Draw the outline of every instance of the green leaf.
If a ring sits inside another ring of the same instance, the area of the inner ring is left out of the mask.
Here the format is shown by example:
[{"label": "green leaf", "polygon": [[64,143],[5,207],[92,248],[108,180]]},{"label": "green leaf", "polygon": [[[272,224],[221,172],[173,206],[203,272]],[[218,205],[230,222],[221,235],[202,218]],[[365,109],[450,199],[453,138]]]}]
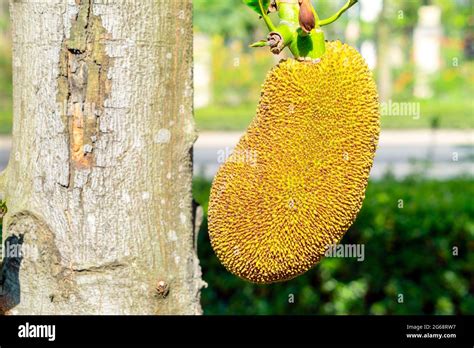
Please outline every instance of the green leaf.
[{"label": "green leaf", "polygon": [[[262,7],[265,11],[269,8],[270,4],[270,0],[243,0],[244,4],[245,4],[256,12],[260,15],[262,16],[265,14],[261,12],[261,7]],[[261,6],[260,8],[260,5],[261,3]]]}]

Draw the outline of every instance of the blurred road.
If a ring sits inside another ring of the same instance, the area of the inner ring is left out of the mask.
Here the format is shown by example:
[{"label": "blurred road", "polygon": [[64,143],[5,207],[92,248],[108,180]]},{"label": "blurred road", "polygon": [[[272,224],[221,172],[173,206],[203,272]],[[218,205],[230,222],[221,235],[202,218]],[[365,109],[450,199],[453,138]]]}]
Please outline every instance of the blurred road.
[{"label": "blurred road", "polygon": [[[380,178],[389,170],[398,178],[402,178],[415,171],[425,170],[426,176],[443,179],[463,174],[474,175],[474,131],[454,131],[442,130],[434,132],[427,130],[389,130],[382,132],[374,166],[371,173],[371,178]],[[213,177],[220,165],[219,159],[223,153],[228,155],[239,139],[242,133],[230,132],[203,132],[196,143],[194,150],[194,173],[209,178]],[[10,153],[11,138],[3,136],[0,140],[0,171],[6,167]],[[431,158],[431,165],[425,166],[423,165]]]},{"label": "blurred road", "polygon": [[10,154],[11,148],[11,138],[7,136],[0,136],[0,171],[4,169],[7,165]]},{"label": "blurred road", "polygon": [[[434,132],[429,130],[390,130],[381,132],[379,146],[370,178],[380,178],[390,170],[397,178],[402,178],[414,172],[424,169],[427,176],[442,179],[464,174],[474,175],[474,131],[452,131],[442,130]],[[194,174],[212,178],[215,174],[220,165],[219,160],[219,155],[231,151],[240,138],[241,133],[221,133],[202,133],[195,145],[194,154]],[[422,165],[431,158],[431,165],[427,166]]]}]

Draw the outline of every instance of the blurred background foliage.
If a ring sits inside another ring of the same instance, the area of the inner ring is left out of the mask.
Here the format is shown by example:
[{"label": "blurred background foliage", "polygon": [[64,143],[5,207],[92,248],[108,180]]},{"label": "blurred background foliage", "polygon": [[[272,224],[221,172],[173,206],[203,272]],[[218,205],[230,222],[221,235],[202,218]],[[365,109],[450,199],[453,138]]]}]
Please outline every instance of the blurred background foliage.
[{"label": "blurred background foliage", "polygon": [[[360,13],[361,4],[354,6],[334,24],[324,27],[326,38],[350,43],[360,49],[366,43],[372,43],[377,51],[381,42],[398,46],[399,63],[390,65],[390,80],[384,83],[391,86],[387,99],[400,102],[420,102],[422,118],[415,120],[405,117],[383,117],[382,122],[383,128],[427,128],[434,126],[445,128],[465,128],[473,126],[474,62],[464,53],[474,30],[473,0],[371,0],[365,2],[367,7],[383,4],[383,8],[374,19],[366,20]],[[254,49],[247,48],[249,43],[265,38],[267,33],[262,21],[243,5],[241,0],[214,1],[210,0],[195,0],[195,32],[211,39],[210,54],[212,65],[209,102],[195,111],[198,127],[203,130],[244,130],[254,116],[260,89],[266,74],[285,54],[275,58],[266,48]],[[414,59],[414,34],[419,18],[418,12],[421,5],[438,5],[441,9],[442,38],[441,43],[441,68],[431,79],[434,94],[428,98],[417,98],[413,92],[416,77]],[[338,10],[346,1],[319,0],[313,2],[321,18],[327,17]],[[387,58],[376,53],[379,67]],[[373,72],[380,85],[379,68],[374,68]],[[382,38],[380,31],[381,26],[387,26],[388,29]],[[352,36],[354,31],[359,31],[356,38],[347,39],[348,35]],[[196,57],[202,53],[202,47],[196,47]],[[456,59],[459,64],[452,63]]]},{"label": "blurred background foliage", "polygon": [[[391,86],[389,98],[394,101],[420,103],[422,116],[416,120],[405,117],[382,117],[383,128],[425,128],[434,126],[444,128],[463,128],[472,127],[474,123],[474,105],[472,99],[474,92],[474,68],[473,55],[466,55],[466,46],[470,43],[474,48],[474,0],[360,0],[367,3],[366,8],[384,5],[375,18],[368,20],[361,13],[362,4],[354,6],[335,23],[324,28],[328,40],[338,39],[352,44],[361,49],[365,42],[373,43],[376,51],[381,42],[389,42],[399,47],[400,61],[390,67],[391,80],[384,83]],[[206,38],[206,47],[196,45],[195,52],[197,63],[202,54],[209,53],[208,68],[209,82],[206,86],[206,101],[196,108],[197,125],[202,130],[232,130],[243,131],[254,116],[260,93],[260,88],[268,71],[285,55],[273,56],[266,48],[250,49],[247,44],[266,37],[267,33],[262,21],[239,0],[216,1],[212,0],[194,0],[194,20],[196,37]],[[413,94],[415,77],[414,50],[414,34],[418,21],[418,11],[421,5],[435,4],[441,8],[442,39],[441,46],[441,67],[432,79],[433,95],[429,98],[418,98]],[[8,17],[8,0],[0,0],[0,134],[10,133],[12,115],[11,40],[10,25]],[[318,0],[313,2],[321,18],[331,15],[344,4],[344,0]],[[389,29],[385,37],[380,37],[379,29],[385,24]],[[379,69],[374,67],[374,74],[378,81]],[[356,38],[347,38],[357,32]],[[453,66],[453,59],[459,63]],[[377,59],[385,58],[378,55]]]},{"label": "blurred background foliage", "polygon": [[[470,178],[460,178],[447,182],[428,180],[413,176],[399,182],[388,175],[383,180],[370,182],[364,205],[355,223],[341,241],[345,244],[365,244],[365,261],[359,262],[354,258],[324,258],[314,269],[291,281],[269,285],[255,285],[239,279],[226,271],[217,259],[210,245],[207,232],[207,217],[199,234],[199,253],[204,279],[209,285],[202,293],[202,302],[205,314],[420,314],[474,314],[474,201],[474,187]],[[195,199],[207,210],[210,182],[203,179],[196,179],[193,188]],[[399,208],[399,199],[403,199],[403,209]],[[403,303],[399,303],[399,294],[403,294]],[[290,295],[294,295],[294,303],[290,303]]]},{"label": "blurred background foliage", "polygon": [[8,14],[8,1],[2,0],[0,2],[0,134],[8,133],[11,131],[12,109],[12,65],[10,25]]}]

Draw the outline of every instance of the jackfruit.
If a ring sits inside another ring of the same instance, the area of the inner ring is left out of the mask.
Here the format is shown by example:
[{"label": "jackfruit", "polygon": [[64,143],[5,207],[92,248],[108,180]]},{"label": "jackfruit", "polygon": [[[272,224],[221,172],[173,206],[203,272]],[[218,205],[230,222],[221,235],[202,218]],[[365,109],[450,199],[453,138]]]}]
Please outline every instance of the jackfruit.
[{"label": "jackfruit", "polygon": [[270,71],[264,84],[256,116],[227,161],[220,168],[213,181],[208,212],[209,233],[212,246],[223,265],[233,274],[255,283],[267,283],[288,280],[306,272],[322,259],[328,247],[339,242],[356,217],[362,205],[380,131],[378,97],[375,83],[365,61],[355,49],[338,41],[326,43],[327,52],[316,62],[289,59],[282,61]]}]

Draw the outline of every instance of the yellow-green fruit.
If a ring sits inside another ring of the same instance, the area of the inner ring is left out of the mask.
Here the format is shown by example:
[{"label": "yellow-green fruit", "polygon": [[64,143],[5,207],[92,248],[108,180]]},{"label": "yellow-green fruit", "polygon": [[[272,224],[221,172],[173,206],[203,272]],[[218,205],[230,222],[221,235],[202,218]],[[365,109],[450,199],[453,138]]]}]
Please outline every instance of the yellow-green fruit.
[{"label": "yellow-green fruit", "polygon": [[360,54],[353,48],[339,42],[328,42],[325,54],[318,63],[289,60],[283,61],[270,72],[264,84],[257,115],[225,164],[219,169],[212,186],[209,207],[209,232],[212,245],[219,259],[228,270],[238,276],[256,283],[266,283],[290,279],[310,269],[321,259],[329,246],[338,242],[353,222],[362,205],[379,135],[379,112],[377,91],[371,73]]}]

